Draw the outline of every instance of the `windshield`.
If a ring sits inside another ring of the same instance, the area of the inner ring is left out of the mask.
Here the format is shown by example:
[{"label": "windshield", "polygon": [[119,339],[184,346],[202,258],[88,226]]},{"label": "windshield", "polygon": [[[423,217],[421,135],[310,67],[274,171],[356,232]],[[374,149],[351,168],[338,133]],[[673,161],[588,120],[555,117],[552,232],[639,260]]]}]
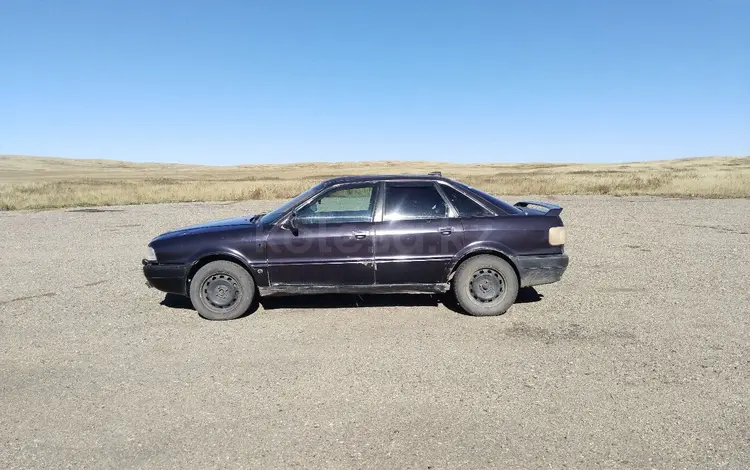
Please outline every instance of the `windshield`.
[{"label": "windshield", "polygon": [[264,215],[259,221],[263,224],[273,224],[288,211],[312,196],[324,188],[325,184],[321,183],[301,193],[287,201],[276,209]]}]

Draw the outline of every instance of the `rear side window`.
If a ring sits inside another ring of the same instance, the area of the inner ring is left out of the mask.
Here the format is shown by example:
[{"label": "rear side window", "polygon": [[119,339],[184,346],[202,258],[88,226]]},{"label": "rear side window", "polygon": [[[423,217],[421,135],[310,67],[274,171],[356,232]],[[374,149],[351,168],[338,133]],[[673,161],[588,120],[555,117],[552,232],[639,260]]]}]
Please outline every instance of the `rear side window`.
[{"label": "rear side window", "polygon": [[450,202],[458,212],[460,217],[484,217],[493,215],[491,212],[458,191],[451,187],[446,185],[441,185],[442,188],[447,197]]},{"label": "rear side window", "polygon": [[433,184],[401,184],[387,183],[385,196],[384,221],[433,218],[443,218],[448,216],[448,209],[444,199]]}]

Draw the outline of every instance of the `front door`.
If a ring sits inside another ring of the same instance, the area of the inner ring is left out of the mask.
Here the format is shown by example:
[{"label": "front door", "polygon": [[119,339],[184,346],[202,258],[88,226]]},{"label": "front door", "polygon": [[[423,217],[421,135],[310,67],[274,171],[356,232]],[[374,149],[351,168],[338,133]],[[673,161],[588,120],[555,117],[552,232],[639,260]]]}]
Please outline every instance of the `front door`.
[{"label": "front door", "polygon": [[446,269],[454,256],[463,246],[463,228],[460,220],[432,182],[387,182],[385,186],[385,200],[382,221],[375,224],[375,244],[376,284],[431,284],[445,282]]},{"label": "front door", "polygon": [[341,286],[346,285],[374,285],[373,241],[372,222],[378,190],[375,184],[350,184],[333,187],[296,211],[295,230],[276,225],[270,232],[267,241],[268,268],[271,285]]}]

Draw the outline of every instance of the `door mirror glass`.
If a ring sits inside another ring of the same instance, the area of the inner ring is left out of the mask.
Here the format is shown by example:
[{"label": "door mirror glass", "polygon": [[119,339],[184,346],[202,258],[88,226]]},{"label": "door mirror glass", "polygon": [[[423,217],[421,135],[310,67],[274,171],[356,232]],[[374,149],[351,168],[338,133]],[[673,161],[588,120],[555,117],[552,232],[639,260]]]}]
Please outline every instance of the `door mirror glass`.
[{"label": "door mirror glass", "polygon": [[281,226],[281,228],[289,230],[296,232],[298,229],[297,213],[293,212],[289,217]]}]

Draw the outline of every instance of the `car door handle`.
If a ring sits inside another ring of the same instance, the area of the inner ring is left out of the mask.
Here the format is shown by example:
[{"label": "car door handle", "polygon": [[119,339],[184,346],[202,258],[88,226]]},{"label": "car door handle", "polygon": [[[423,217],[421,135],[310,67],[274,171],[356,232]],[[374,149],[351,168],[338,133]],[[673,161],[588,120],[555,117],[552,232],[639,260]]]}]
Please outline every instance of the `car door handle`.
[{"label": "car door handle", "polygon": [[449,235],[452,233],[453,229],[452,227],[443,227],[439,229],[439,230],[442,235]]},{"label": "car door handle", "polygon": [[360,240],[366,238],[367,234],[367,232],[361,231],[354,231],[353,233],[352,231],[352,236],[356,239]]}]

